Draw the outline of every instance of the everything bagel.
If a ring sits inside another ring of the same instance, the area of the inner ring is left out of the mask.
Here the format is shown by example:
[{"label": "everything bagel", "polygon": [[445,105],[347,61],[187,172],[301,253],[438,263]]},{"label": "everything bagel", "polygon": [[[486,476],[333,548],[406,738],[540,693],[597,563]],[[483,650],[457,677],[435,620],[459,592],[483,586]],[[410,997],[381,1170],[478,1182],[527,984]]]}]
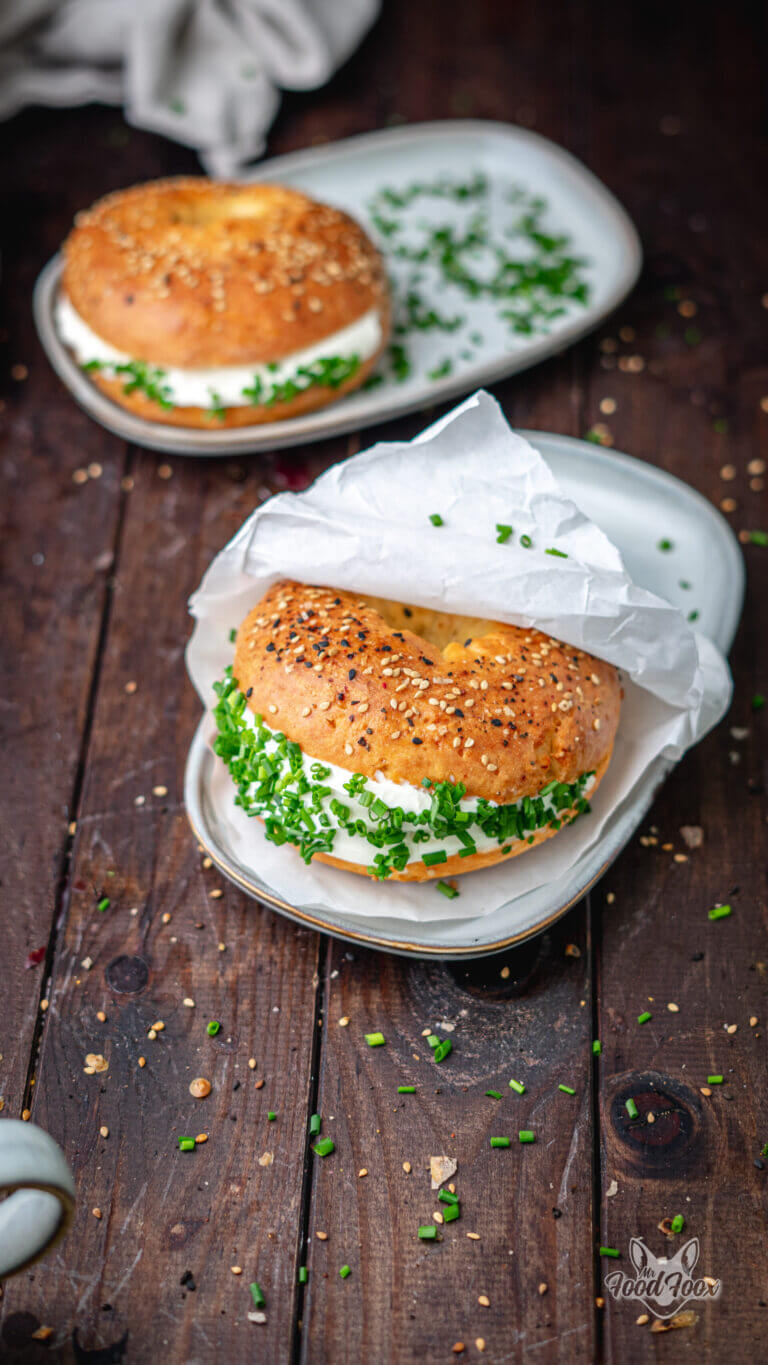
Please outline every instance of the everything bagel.
[{"label": "everything bagel", "polygon": [[583,812],[609,764],[620,713],[621,687],[615,668],[537,631],[285,581],[272,586],[237,631],[233,670],[218,686],[216,753],[226,762],[238,789],[237,803],[262,820],[272,841],[294,843],[307,862],[314,858],[372,877],[420,881],[489,866],[544,841]]},{"label": "everything bagel", "polygon": [[60,335],[99,386],[120,404],[155,421],[193,426],[240,425],[292,416],[329,402],[362,383],[377,361],[389,334],[389,299],[382,259],[362,229],[345,213],[283,186],[220,184],[201,178],[161,180],[114,193],[79,215],[64,247],[64,270],[56,320]]}]

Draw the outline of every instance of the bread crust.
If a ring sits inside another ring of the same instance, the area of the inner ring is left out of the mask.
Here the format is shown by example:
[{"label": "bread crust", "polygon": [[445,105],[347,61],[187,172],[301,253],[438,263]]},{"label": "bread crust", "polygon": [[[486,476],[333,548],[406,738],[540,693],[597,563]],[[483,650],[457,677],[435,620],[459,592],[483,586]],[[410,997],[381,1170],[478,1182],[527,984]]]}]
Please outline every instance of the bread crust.
[{"label": "bread crust", "polygon": [[218,415],[213,415],[210,408],[177,405],[164,409],[140,391],[125,392],[125,380],[107,376],[95,371],[89,373],[89,379],[114,402],[142,419],[175,426],[213,430],[251,426],[298,417],[328,405],[361,386],[377,364],[384,348],[382,347],[369,360],[361,364],[352,376],[336,387],[312,385],[290,400],[266,405],[228,406]]},{"label": "bread crust", "polygon": [[192,368],[271,363],[324,340],[375,308],[380,311],[384,333],[388,327],[388,289],[382,258],[362,228],[345,212],[315,201],[296,190],[274,184],[226,184],[193,177],[159,180],[110,194],[79,215],[64,245],[63,287],[76,311],[98,336],[131,357],[162,366]]},{"label": "bread crust", "polygon": [[614,667],[532,629],[468,619],[399,604],[375,602],[347,592],[283,581],[273,585],[240,625],[236,638],[234,675],[252,710],[314,758],[375,778],[378,772],[395,781],[421,785],[422,781],[464,783],[467,795],[506,804],[537,793],[553,779],[570,784],[587,771],[602,771],[610,756],[620,713],[621,684]]}]

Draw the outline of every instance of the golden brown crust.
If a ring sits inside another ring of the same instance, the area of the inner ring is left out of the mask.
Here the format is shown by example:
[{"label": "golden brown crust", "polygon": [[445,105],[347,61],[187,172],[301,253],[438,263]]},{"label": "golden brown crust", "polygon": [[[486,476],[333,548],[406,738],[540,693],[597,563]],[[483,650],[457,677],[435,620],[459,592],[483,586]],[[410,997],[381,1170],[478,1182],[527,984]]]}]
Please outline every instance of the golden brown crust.
[{"label": "golden brown crust", "polygon": [[347,214],[286,187],[268,184],[240,185],[213,182],[201,177],[158,180],[113,193],[78,215],[64,247],[64,289],[76,311],[98,336],[129,356],[159,365],[194,368],[274,362],[320,341],[352,323],[373,308],[379,308],[385,332],[388,324],[388,291],[382,258],[360,226]]},{"label": "golden brown crust", "polygon": [[608,761],[618,723],[622,688],[615,668],[533,630],[364,599],[355,594],[285,581],[275,584],[244,620],[237,635],[233,672],[252,709],[312,757],[374,778],[379,771],[392,780],[421,785],[422,781],[463,783],[468,795],[507,804],[536,793],[552,779],[568,783]]},{"label": "golden brown crust", "polygon": [[374,369],[382,352],[383,348],[361,365],[349,379],[336,387],[313,385],[289,401],[260,406],[231,406],[226,408],[221,416],[212,416],[210,408],[179,406],[163,409],[139,390],[126,394],[124,379],[110,378],[97,372],[90,372],[88,378],[114,402],[143,419],[176,426],[214,430],[248,426],[294,418],[328,405],[359,387]]},{"label": "golden brown crust", "polygon": [[[529,850],[553,836],[558,830],[548,827],[537,831],[528,839],[512,844],[510,852],[504,853],[501,847],[464,858],[455,855],[448,858],[446,862],[428,868],[421,860],[408,864],[402,872],[395,870],[389,873],[387,881],[420,882],[436,879],[444,879],[489,867],[501,862],[505,862]],[[365,867],[322,853],[315,853],[312,859],[349,871],[370,875]],[[590,790],[590,799],[604,775],[610,761],[610,751],[596,771],[594,783]]]}]

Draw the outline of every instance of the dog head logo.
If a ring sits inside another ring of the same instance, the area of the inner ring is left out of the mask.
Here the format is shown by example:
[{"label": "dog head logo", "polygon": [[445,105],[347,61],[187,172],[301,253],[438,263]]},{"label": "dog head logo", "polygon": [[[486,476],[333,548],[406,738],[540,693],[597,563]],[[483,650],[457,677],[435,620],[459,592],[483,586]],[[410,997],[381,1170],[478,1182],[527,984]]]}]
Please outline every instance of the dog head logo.
[{"label": "dog head logo", "polygon": [[700,1254],[699,1238],[692,1238],[679,1248],[672,1258],[656,1257],[639,1238],[632,1238],[629,1247],[629,1255],[635,1271],[635,1278],[620,1270],[613,1271],[606,1278],[606,1286],[614,1299],[640,1302],[657,1317],[664,1319],[674,1317],[689,1301],[720,1297],[721,1283],[709,1277],[696,1279],[693,1273]]}]

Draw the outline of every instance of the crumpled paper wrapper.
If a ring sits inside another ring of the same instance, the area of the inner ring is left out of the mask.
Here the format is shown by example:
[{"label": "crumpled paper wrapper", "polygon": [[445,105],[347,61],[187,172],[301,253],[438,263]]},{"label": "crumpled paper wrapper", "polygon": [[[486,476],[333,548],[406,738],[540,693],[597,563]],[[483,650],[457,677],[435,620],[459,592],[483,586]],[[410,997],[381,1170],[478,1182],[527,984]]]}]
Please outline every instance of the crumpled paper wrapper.
[{"label": "crumpled paper wrapper", "polygon": [[[306,866],[293,848],[272,846],[259,823],[234,806],[234,787],[224,764],[217,763],[211,796],[237,858],[279,897],[302,908],[330,907],[344,915],[420,921],[476,918],[576,867],[651,765],[662,758],[669,766],[716,724],[728,708],[732,687],[727,663],[712,642],[692,629],[678,609],[632,582],[617,549],[560,489],[544,460],[526,440],[511,431],[499,407],[486,392],[478,392],[410,443],[383,443],[327,471],[306,492],[277,495],[255,511],[211,565],[189,606],[197,622],[187,650],[187,669],[207,711],[215,702],[212,686],[232,659],[230,633],[273,582],[283,577],[536,628],[606,660],[621,669],[626,692],[612,762],[592,802],[592,812],[521,858],[458,878],[460,897],[448,901],[430,884],[379,883],[317,863]],[[515,535],[505,544],[496,543],[496,523],[513,525]],[[439,511],[445,525],[435,529],[428,519]],[[550,546],[567,553],[567,559],[545,554]],[[211,742],[216,730],[209,714],[207,734]],[[524,533],[532,538],[532,549],[519,544]]]}]

